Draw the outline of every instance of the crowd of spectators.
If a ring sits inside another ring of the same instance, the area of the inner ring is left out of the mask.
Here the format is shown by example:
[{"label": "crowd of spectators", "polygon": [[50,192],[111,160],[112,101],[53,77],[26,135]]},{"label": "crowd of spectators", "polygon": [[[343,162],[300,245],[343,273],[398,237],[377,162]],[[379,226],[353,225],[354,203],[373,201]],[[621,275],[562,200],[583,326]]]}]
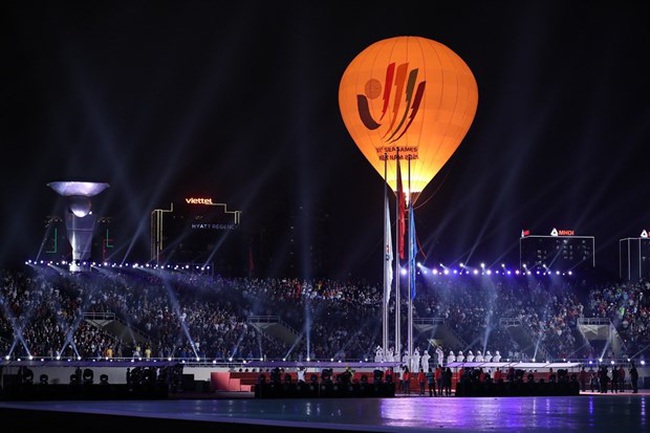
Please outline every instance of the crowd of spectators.
[{"label": "crowd of spectators", "polygon": [[[136,269],[102,269],[73,274],[50,267],[28,267],[19,271],[1,271],[0,304],[0,353],[11,358],[26,357],[143,357],[234,360],[272,359],[353,360],[373,359],[382,339],[382,314],[383,290],[379,284],[322,279],[226,278],[202,274]],[[458,336],[463,345],[454,350],[499,351],[506,358],[518,359],[522,349],[501,324],[503,319],[518,321],[552,358],[583,359],[590,357],[642,357],[648,350],[650,335],[647,331],[650,285],[645,282],[587,284],[583,281],[567,278],[443,276],[420,276],[417,283],[417,294],[412,303],[414,318],[437,318]],[[621,353],[614,353],[612,348],[596,348],[579,333],[577,319],[586,317],[609,319],[624,341]],[[302,336],[292,345],[273,339],[249,321],[251,316],[276,316]],[[115,335],[86,320],[92,313],[112,313],[130,332]],[[431,334],[416,332],[413,343],[421,352],[431,348]],[[403,342],[406,338],[408,298],[404,295],[400,301]],[[391,322],[396,315],[394,295],[388,304]]]}]

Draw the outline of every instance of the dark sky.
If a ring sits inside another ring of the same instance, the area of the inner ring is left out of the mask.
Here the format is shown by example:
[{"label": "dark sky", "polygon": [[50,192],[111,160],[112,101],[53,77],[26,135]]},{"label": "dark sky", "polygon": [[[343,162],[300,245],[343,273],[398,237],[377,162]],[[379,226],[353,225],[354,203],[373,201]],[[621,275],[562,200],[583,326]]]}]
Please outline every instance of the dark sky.
[{"label": "dark sky", "polygon": [[195,1],[161,2],[46,2],[14,1],[2,5],[2,155],[0,170],[3,197],[1,263],[35,257],[42,239],[44,215],[58,211],[59,197],[45,185],[54,180],[90,180],[108,182],[111,186],[96,199],[96,210],[114,215],[134,245],[147,246],[150,210],[189,195],[207,195],[242,211],[242,218],[250,227],[275,225],[273,209],[281,202],[313,211],[324,208],[330,213],[332,275],[349,273],[381,277],[383,180],[363,157],[345,128],[338,106],[338,85],[346,67],[364,48],[384,38],[408,35],[427,37],[448,46],[468,64],[478,82],[479,102],[475,120],[457,151],[419,197],[415,211],[417,236],[427,263],[517,263],[521,229],[546,236],[554,227],[596,238],[597,265],[617,270],[619,239],[637,236],[650,227],[649,172],[646,148],[650,140],[650,24],[650,6],[643,2],[504,1],[500,2],[436,1],[384,3],[345,2]]}]

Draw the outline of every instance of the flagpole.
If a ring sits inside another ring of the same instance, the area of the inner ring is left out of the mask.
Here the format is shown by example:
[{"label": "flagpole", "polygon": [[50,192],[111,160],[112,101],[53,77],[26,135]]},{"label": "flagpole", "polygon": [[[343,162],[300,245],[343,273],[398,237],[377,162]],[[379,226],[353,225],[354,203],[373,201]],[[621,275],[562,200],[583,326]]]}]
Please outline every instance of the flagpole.
[{"label": "flagpole", "polygon": [[[397,188],[396,201],[396,220],[398,221],[395,232],[395,246],[397,250],[394,275],[395,279],[395,346],[394,355],[400,363],[402,358],[401,349],[401,312],[400,279],[401,279],[400,268],[399,234],[400,234],[399,220],[401,200],[400,196],[402,193],[401,188]],[[401,181],[401,174],[399,168],[399,147],[396,154],[396,164],[398,168],[396,172],[397,181],[396,185],[400,185]]]},{"label": "flagpole", "polygon": [[[383,337],[382,341],[383,357],[388,353],[388,308],[390,292],[390,286],[391,282],[388,277],[389,267],[393,265],[388,260],[389,251],[384,251],[384,287],[382,326]],[[387,178],[387,152],[384,155],[384,213],[384,248],[386,249],[391,235],[388,229],[389,225],[388,198],[388,191],[387,187],[388,183]]]},{"label": "flagpole", "polygon": [[408,190],[409,212],[408,216],[409,220],[408,240],[409,262],[408,296],[408,330],[407,334],[408,342],[408,351],[410,357],[413,353],[413,294],[414,287],[412,287],[415,281],[413,277],[415,272],[414,260],[413,237],[413,226],[414,222],[411,187],[411,159],[409,156],[408,161]]}]

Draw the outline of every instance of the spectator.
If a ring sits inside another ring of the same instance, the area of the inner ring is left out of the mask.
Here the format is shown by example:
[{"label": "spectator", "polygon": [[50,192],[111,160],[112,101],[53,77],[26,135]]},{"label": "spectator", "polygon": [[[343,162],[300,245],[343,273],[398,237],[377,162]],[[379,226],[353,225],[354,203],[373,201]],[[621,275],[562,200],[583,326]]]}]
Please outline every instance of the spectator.
[{"label": "spectator", "polygon": [[417,379],[419,387],[419,395],[424,397],[426,388],[427,380],[426,374],[423,368],[420,368],[419,373],[418,371]]},{"label": "spectator", "polygon": [[452,382],[453,374],[450,367],[445,367],[443,373],[443,388],[445,396],[451,396],[452,392]]},{"label": "spectator", "polygon": [[621,364],[618,369],[618,377],[619,391],[621,392],[625,392],[626,373],[623,365]]},{"label": "spectator", "polygon": [[432,368],[433,367],[429,367],[426,373],[426,377],[428,386],[429,395],[430,397],[437,396],[435,374]]},{"label": "spectator", "polygon": [[411,378],[410,374],[409,367],[405,365],[403,365],[402,370],[402,374],[401,378],[402,384],[402,390],[403,394],[408,395],[410,395],[410,382]]},{"label": "spectator", "polygon": [[579,378],[580,388],[582,392],[586,392],[587,383],[589,382],[590,376],[588,372],[586,370],[584,366],[583,366],[580,371],[578,380]]},{"label": "spectator", "polygon": [[632,392],[634,393],[638,393],[638,378],[639,378],[637,369],[634,361],[631,361],[630,365],[630,369],[629,373],[630,377]]}]

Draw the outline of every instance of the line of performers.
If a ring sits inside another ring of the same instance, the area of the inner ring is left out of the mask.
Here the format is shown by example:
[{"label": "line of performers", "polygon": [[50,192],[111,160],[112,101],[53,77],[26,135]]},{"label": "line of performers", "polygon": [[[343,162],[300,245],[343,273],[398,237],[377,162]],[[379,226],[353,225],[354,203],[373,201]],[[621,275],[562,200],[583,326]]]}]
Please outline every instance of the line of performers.
[{"label": "line of performers", "polygon": [[[376,346],[374,362],[401,362],[403,365],[408,366],[411,371],[417,371],[421,368],[426,372],[429,368],[432,357],[426,348],[421,355],[419,348],[415,348],[412,355],[405,351],[400,360],[399,355],[394,354],[394,349],[390,348],[386,351],[380,346]],[[479,350],[475,355],[470,349],[466,356],[461,349],[457,354],[451,349],[445,359],[443,348],[441,345],[435,345],[435,359],[433,360],[434,366],[440,365],[441,366],[456,362],[501,362],[501,356],[498,349],[493,356],[489,350],[484,354]]]}]

